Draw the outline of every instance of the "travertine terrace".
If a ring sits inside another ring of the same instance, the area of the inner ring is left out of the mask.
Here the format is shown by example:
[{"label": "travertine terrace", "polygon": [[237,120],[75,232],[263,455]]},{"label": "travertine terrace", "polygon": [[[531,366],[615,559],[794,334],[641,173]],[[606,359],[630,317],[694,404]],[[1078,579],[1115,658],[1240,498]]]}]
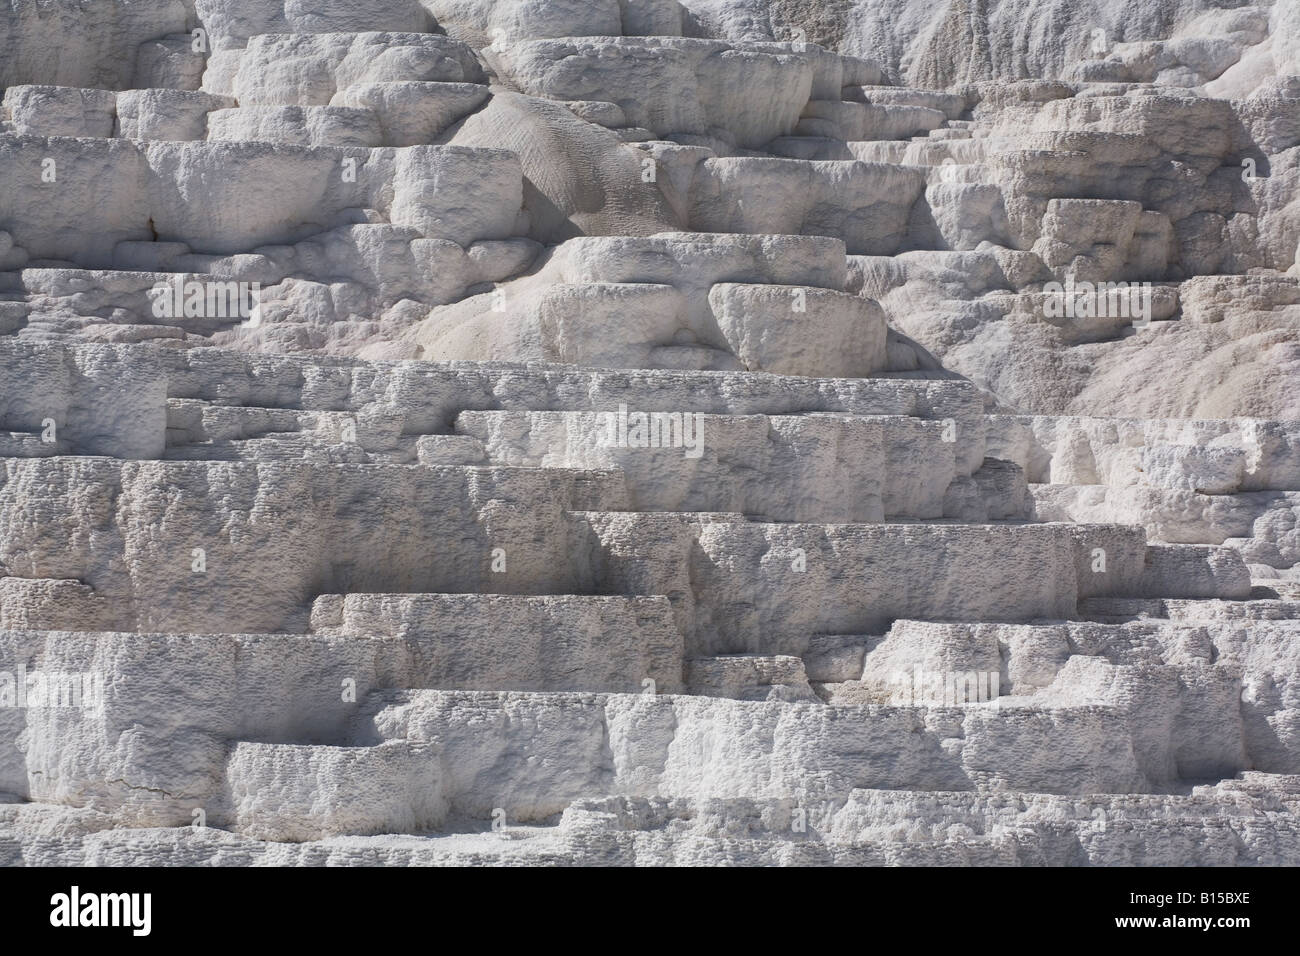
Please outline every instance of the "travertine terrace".
[{"label": "travertine terrace", "polygon": [[1300,865],[1300,0],[8,0],[0,20],[0,864],[485,864]]}]

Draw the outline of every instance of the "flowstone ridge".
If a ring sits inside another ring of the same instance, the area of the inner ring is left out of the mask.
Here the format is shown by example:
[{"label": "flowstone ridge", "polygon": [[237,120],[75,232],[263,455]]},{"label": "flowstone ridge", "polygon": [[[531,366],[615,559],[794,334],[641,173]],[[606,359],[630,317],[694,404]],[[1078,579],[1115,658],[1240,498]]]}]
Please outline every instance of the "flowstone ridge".
[{"label": "flowstone ridge", "polygon": [[0,15],[0,865],[1300,865],[1300,4],[1291,0],[118,0],[8,0]]}]

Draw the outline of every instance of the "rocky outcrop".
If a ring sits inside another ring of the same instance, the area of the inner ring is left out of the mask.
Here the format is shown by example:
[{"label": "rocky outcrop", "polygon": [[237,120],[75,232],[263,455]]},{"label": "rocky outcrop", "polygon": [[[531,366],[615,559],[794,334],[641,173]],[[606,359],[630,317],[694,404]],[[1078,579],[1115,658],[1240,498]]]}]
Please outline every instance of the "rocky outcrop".
[{"label": "rocky outcrop", "polygon": [[148,0],[12,0],[0,14],[0,862],[7,864],[1274,865],[1300,862],[1300,728],[1294,643],[1300,635],[1300,27],[1294,3],[834,0]]}]

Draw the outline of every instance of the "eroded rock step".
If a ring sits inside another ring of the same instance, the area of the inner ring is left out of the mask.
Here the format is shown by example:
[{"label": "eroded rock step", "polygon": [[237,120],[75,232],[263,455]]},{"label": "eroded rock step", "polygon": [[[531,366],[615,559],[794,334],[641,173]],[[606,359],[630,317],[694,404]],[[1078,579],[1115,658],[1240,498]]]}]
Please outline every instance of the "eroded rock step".
[{"label": "eroded rock step", "polygon": [[[7,374],[0,395],[0,648],[55,671],[110,677],[101,712],[1,711],[0,788],[24,802],[0,804],[0,862],[372,863],[1275,864],[1299,859],[1293,648],[1298,613],[1294,404],[1286,391],[1300,286],[1294,277],[1295,87],[1288,20],[1254,8],[1174,16],[1173,35],[1061,61],[1081,41],[1017,47],[1018,81],[999,76],[988,49],[954,57],[913,41],[938,20],[863,9],[852,58],[804,41],[835,29],[814,10],[753,19],[724,3],[550,4],[201,0],[194,11],[85,8],[49,57],[49,24],[21,0],[0,18],[12,55],[0,69],[0,354]],[[158,284],[260,285],[257,315],[155,312]],[[701,423],[700,449],[601,442],[602,426],[622,412]],[[1072,282],[1137,284],[1144,309],[1060,310]],[[921,675],[976,700],[923,700]],[[195,806],[216,826],[192,829]]]}]

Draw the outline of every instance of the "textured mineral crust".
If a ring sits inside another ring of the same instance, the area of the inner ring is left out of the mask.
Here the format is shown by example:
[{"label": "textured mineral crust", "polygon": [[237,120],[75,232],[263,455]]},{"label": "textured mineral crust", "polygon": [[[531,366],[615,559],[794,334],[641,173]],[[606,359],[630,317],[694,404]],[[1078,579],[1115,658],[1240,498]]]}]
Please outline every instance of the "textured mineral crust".
[{"label": "textured mineral crust", "polygon": [[7,0],[0,21],[0,865],[528,864],[1300,865],[1300,0]]}]

